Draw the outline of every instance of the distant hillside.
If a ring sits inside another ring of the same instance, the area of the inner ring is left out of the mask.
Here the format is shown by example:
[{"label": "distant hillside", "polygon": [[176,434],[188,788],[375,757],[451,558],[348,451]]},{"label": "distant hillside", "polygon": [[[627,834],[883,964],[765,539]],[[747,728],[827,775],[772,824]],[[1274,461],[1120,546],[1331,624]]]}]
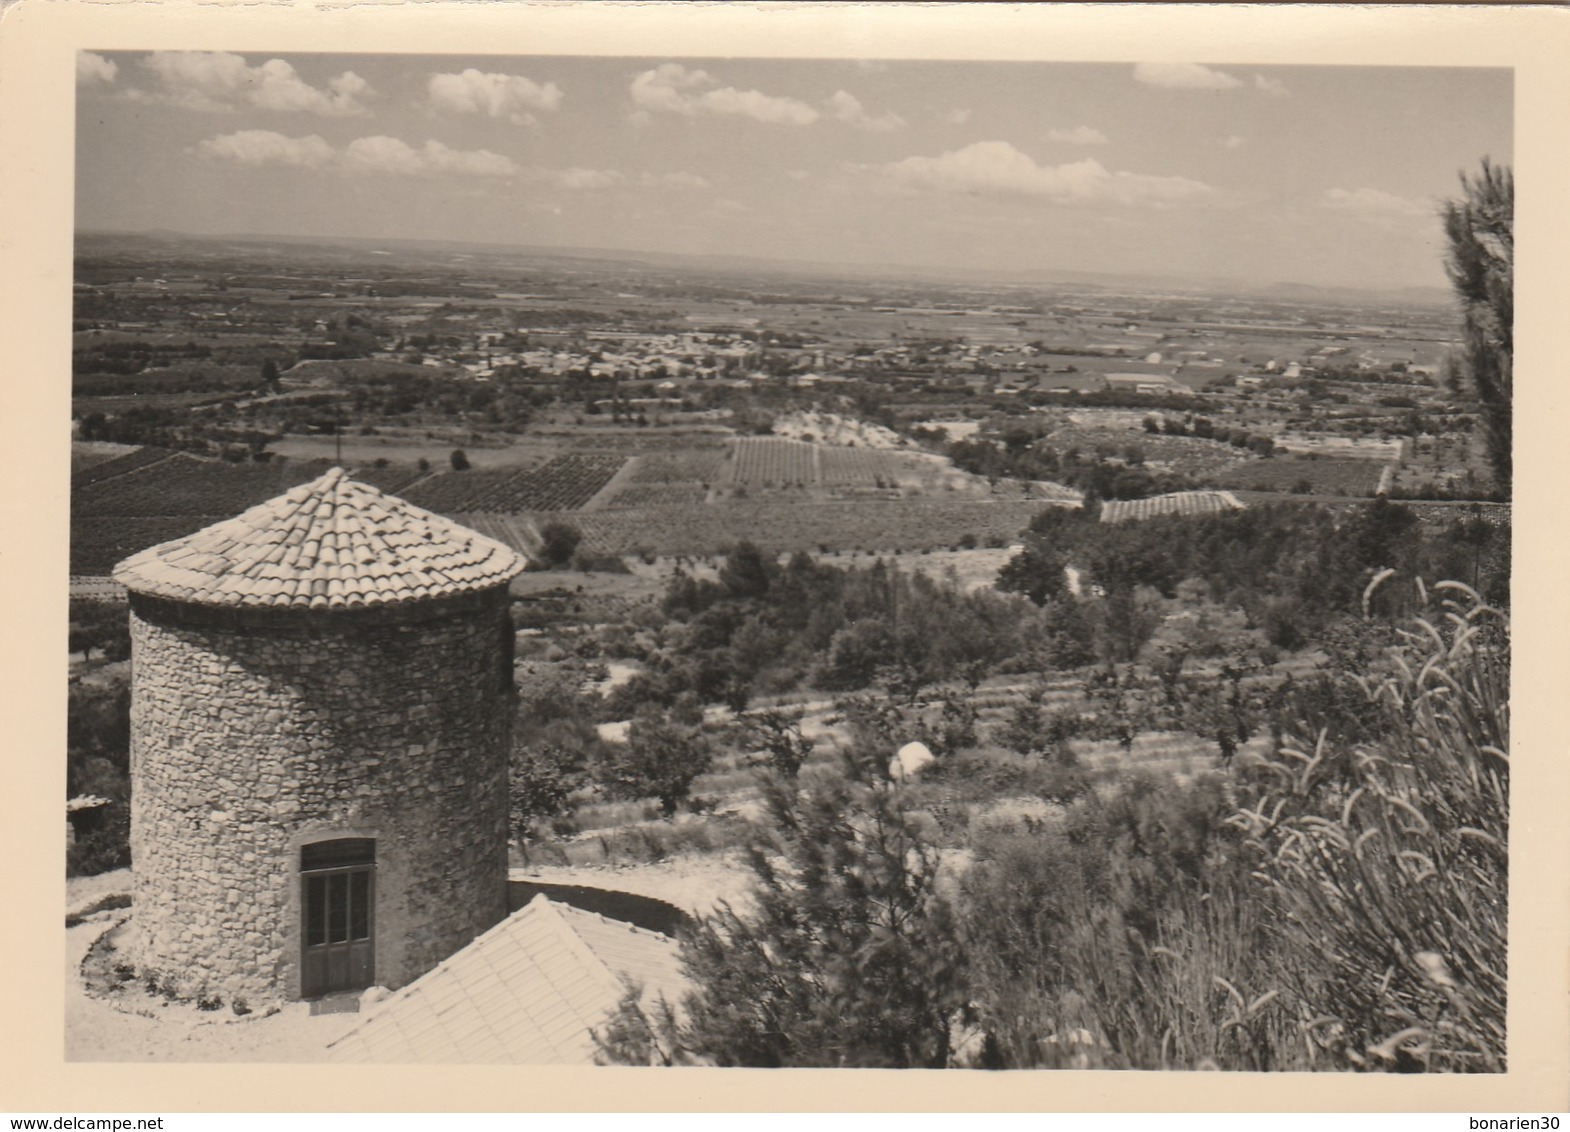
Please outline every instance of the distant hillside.
[{"label": "distant hillside", "polygon": [[159,230],[131,233],[78,231],[77,256],[126,254],[156,248],[194,256],[243,253],[288,259],[306,254],[355,262],[370,254],[387,259],[453,265],[454,260],[496,262],[521,258],[546,263],[591,262],[607,266],[726,274],[876,281],[1010,285],[1070,285],[1109,291],[1154,291],[1323,303],[1331,302],[1448,305],[1452,300],[1448,291],[1440,287],[1370,288],[1330,287],[1299,283],[1162,275],[1129,275],[1053,268],[1022,271],[994,271],[955,266],[835,263],[720,254],[697,254],[572,246],[477,244],[445,240],[245,234],[206,236]]}]

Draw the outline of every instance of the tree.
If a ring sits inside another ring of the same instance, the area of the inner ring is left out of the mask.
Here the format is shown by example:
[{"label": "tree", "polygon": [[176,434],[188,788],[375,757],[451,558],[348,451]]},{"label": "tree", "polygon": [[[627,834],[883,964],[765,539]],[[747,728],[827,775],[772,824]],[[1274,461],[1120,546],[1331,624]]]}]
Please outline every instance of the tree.
[{"label": "tree", "polygon": [[1513,295],[1513,173],[1509,167],[1495,165],[1485,158],[1476,177],[1461,174],[1462,196],[1445,203],[1442,215],[1449,247],[1445,266],[1463,313],[1464,338],[1461,368],[1482,406],[1483,432],[1487,455],[1499,489],[1509,494],[1512,471]]},{"label": "tree", "polygon": [[261,382],[264,389],[269,392],[276,392],[280,384],[280,375],[278,365],[272,358],[264,360],[261,369]]},{"label": "tree", "polygon": [[582,767],[582,752],[567,745],[548,742],[514,749],[509,776],[509,797],[510,823],[515,836],[521,841],[528,837],[530,823],[536,819],[554,817],[568,811],[572,794],[587,780]]},{"label": "tree", "polygon": [[454,449],[450,456],[450,463],[454,471],[463,471],[468,470],[471,466],[470,462],[465,452],[461,449]]},{"label": "tree", "polygon": [[649,714],[634,720],[630,725],[624,750],[600,765],[598,778],[614,792],[624,797],[657,797],[665,817],[673,817],[680,802],[688,796],[693,782],[710,767],[712,752],[706,740],[697,730],[663,714]]},{"label": "tree", "polygon": [[842,773],[817,779],[805,792],[780,775],[765,779],[764,798],[769,819],[747,850],[756,885],[745,913],[722,902],[683,943],[683,966],[695,989],[675,1011],[660,1011],[650,1020],[628,999],[601,1041],[603,1054],[635,1063],[665,1062],[724,1066],[942,1068],[952,1064],[968,1013],[969,993],[954,911],[937,887],[939,848],[924,836],[902,793],[878,782],[875,761],[846,754]]},{"label": "tree", "polygon": [[552,521],[544,525],[540,531],[542,545],[541,552],[547,566],[557,567],[565,565],[571,561],[582,539],[580,532],[570,525],[559,521]]},{"label": "tree", "polygon": [[814,749],[814,742],[802,733],[800,715],[791,714],[777,708],[761,709],[740,719],[744,739],[762,750],[768,757],[772,769],[783,777],[794,780]]},{"label": "tree", "polygon": [[756,545],[747,541],[741,541],[726,557],[725,565],[719,570],[719,581],[731,595],[740,598],[762,598],[768,591],[775,568]]}]

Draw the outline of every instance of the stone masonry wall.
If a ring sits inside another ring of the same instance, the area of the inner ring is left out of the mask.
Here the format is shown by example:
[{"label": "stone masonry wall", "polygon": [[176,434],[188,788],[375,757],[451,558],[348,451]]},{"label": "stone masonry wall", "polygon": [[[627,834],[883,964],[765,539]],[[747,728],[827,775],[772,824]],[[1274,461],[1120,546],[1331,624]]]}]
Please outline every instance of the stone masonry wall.
[{"label": "stone masonry wall", "polygon": [[227,623],[218,615],[204,625],[200,610],[133,598],[132,836],[137,959],[189,992],[201,990],[254,1006],[300,995],[301,844],[337,837],[376,837],[375,982],[397,988],[424,973],[506,915],[507,767],[512,700],[506,589],[502,587],[458,607],[430,609],[427,621],[364,613],[282,614],[258,624]]}]

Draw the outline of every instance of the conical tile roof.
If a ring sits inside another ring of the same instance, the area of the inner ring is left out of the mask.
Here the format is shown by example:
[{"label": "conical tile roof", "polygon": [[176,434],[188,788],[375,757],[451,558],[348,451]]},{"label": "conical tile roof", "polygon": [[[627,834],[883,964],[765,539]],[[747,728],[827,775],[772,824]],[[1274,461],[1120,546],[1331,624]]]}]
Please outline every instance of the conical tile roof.
[{"label": "conical tile roof", "polygon": [[152,547],[122,561],[113,572],[114,579],[133,592],[202,605],[333,610],[381,606],[485,589],[505,582],[524,568],[527,560],[505,545],[348,477],[342,468],[333,468],[317,479],[192,535]]}]

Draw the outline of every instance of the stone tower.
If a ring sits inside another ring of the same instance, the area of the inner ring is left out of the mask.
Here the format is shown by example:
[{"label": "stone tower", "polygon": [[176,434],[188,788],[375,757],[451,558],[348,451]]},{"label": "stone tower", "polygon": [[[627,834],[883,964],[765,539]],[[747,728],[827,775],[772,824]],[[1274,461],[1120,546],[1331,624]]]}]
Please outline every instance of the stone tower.
[{"label": "stone tower", "polygon": [[131,717],[132,833],[136,959],[182,988],[252,1005],[373,985],[398,987],[423,974],[506,915],[507,767],[513,694],[508,582],[526,563],[510,548],[353,480],[336,467],[315,481],[188,537],[150,548],[120,563],[113,576],[129,589],[133,672]]}]

